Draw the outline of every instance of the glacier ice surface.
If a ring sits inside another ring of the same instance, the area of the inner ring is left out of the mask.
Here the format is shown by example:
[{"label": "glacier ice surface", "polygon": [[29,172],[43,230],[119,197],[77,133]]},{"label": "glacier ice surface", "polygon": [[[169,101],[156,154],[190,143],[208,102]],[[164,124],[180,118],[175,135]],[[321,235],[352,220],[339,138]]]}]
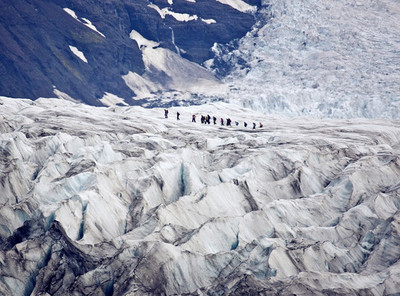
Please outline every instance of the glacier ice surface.
[{"label": "glacier ice surface", "polygon": [[[19,100],[0,97],[0,243],[0,295],[78,295],[233,294],[291,295],[296,294],[388,295],[400,292],[400,211],[399,193],[400,161],[400,122],[396,120],[291,118],[269,115],[221,102],[198,106],[169,108],[171,117],[165,120],[163,109],[146,109],[139,107],[119,107],[97,108],[57,99]],[[203,115],[208,114],[239,121],[240,125],[231,127],[191,122],[192,114]],[[257,123],[257,129],[242,126],[244,121]],[[177,111],[182,115],[179,121],[173,116]]]},{"label": "glacier ice surface", "polygon": [[224,64],[231,64],[234,70],[224,80],[231,88],[227,95],[227,100],[257,110],[270,114],[284,114],[290,116],[304,115],[322,118],[352,118],[356,117],[379,118],[399,118],[400,68],[400,27],[399,23],[400,13],[398,0],[386,0],[356,1],[350,0],[328,1],[316,1],[270,0],[263,2],[263,7],[258,13],[259,22],[250,32],[239,41],[237,49],[225,52],[213,46],[217,57]]}]

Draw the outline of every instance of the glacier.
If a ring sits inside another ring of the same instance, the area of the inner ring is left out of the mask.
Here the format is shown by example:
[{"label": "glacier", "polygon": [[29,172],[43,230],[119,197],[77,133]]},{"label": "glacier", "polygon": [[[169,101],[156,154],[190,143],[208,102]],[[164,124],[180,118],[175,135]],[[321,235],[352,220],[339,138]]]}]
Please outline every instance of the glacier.
[{"label": "glacier", "polygon": [[[169,119],[164,119],[164,109],[115,106],[98,108],[60,99],[17,100],[0,96],[0,295],[9,295],[257,295],[397,295],[400,291],[400,156],[400,121],[385,119],[324,119],[270,115],[232,104],[217,102],[204,105],[169,108]],[[240,125],[226,126],[191,122],[192,114],[230,118]],[[176,112],[182,115],[176,120]]]},{"label": "glacier", "polygon": [[219,64],[233,69],[223,80],[230,87],[225,100],[270,114],[283,114],[289,116],[305,115],[321,118],[352,118],[356,117],[379,118],[399,118],[400,102],[400,45],[399,4],[397,0],[379,0],[357,1],[352,0],[322,1],[264,0],[262,9],[257,12],[258,22],[249,33],[238,41],[238,47],[228,51],[221,45],[217,44],[212,48],[218,58],[205,64],[210,68],[220,72]]}]

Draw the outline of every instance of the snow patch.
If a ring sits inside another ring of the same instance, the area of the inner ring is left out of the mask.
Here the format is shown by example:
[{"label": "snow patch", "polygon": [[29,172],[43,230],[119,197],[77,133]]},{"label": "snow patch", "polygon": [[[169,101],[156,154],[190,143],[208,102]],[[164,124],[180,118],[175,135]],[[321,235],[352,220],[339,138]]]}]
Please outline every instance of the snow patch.
[{"label": "snow patch", "polygon": [[70,45],[69,47],[72,52],[83,61],[86,63],[88,63],[88,62],[83,52],[82,52],[77,48],[73,46]]},{"label": "snow patch", "polygon": [[[138,95],[137,99],[151,96],[151,93],[163,90],[169,91],[173,90],[186,91],[196,93],[225,93],[226,89],[224,85],[220,83],[209,71],[197,64],[182,58],[179,54],[175,53],[168,49],[157,47],[158,43],[148,40],[135,30],[130,32],[130,37],[138,43],[142,52],[144,64],[147,71],[141,76],[135,73],[129,73],[123,77],[128,86]],[[164,76],[163,82],[152,82],[152,76]]]},{"label": "snow patch", "polygon": [[159,43],[154,41],[149,40],[145,38],[138,32],[134,30],[133,29],[130,33],[130,38],[134,40],[138,43],[139,48],[143,47],[141,46],[155,47],[159,45]]},{"label": "snow patch", "polygon": [[84,21],[83,22],[81,21],[73,10],[68,8],[63,8],[63,10],[75,19],[86,26],[100,35],[105,38],[105,35],[99,31],[97,29],[92,23],[91,21],[86,18],[80,18]]},{"label": "snow patch", "polygon": [[105,35],[99,31],[96,27],[96,26],[93,25],[91,21],[85,18],[82,18],[83,22],[84,20],[84,25],[85,25],[102,36],[103,37],[105,38]]},{"label": "snow patch", "polygon": [[155,92],[159,91],[161,87],[159,86],[151,80],[143,77],[136,73],[130,71],[127,75],[122,76],[127,86],[135,92],[136,97],[133,99],[151,98]]},{"label": "snow patch", "polygon": [[102,105],[108,106],[123,105],[128,106],[128,105],[124,100],[124,99],[117,96],[113,94],[106,92],[105,95],[99,100],[104,104]]},{"label": "snow patch", "polygon": [[68,14],[74,18],[79,21],[79,20],[75,12],[72,10],[68,8],[63,8],[64,11],[68,13]]},{"label": "snow patch", "polygon": [[257,11],[257,7],[256,6],[252,6],[241,0],[216,0],[219,2],[223,4],[228,5],[235,9],[244,13],[253,13]]},{"label": "snow patch", "polygon": [[201,18],[201,22],[202,21],[208,24],[213,24],[217,22],[213,19],[205,19]]},{"label": "snow patch", "polygon": [[69,95],[68,94],[63,92],[59,90],[54,86],[53,87],[53,92],[57,97],[58,98],[63,100],[70,101],[76,103],[80,102],[79,101],[73,98]]},{"label": "snow patch", "polygon": [[198,16],[196,15],[192,15],[185,13],[178,13],[170,10],[170,8],[168,7],[161,9],[156,5],[154,4],[149,4],[148,7],[155,9],[160,15],[163,19],[167,16],[165,15],[170,15],[176,19],[177,21],[186,22],[196,20],[198,20]]}]

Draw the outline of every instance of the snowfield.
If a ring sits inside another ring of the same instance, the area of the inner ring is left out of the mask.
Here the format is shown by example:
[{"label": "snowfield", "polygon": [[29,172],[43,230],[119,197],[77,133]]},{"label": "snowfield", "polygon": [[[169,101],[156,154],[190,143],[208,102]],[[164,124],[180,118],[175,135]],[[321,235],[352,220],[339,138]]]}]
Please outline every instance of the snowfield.
[{"label": "snowfield", "polygon": [[[338,119],[287,118],[267,115],[229,104],[219,103],[197,106],[169,108],[169,119],[164,119],[164,110],[135,107],[97,108],[57,99],[19,100],[0,97],[0,295],[133,295],[175,294],[214,295],[242,294],[283,295],[392,295],[400,292],[400,156],[400,122],[396,120]],[[218,117],[217,125],[200,124],[200,114]],[[220,126],[219,118],[232,118],[233,127]],[[192,114],[197,114],[197,123],[191,122]],[[176,120],[176,112],[180,112],[181,120]]]}]

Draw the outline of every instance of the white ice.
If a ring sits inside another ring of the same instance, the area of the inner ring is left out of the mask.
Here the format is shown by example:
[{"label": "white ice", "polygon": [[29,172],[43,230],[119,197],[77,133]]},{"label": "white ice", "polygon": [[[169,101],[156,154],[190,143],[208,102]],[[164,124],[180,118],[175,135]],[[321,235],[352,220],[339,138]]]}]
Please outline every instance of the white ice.
[{"label": "white ice", "polygon": [[[71,244],[83,255],[106,259],[107,264],[94,267],[78,277],[68,274],[78,286],[87,287],[95,284],[105,267],[108,274],[114,274],[114,293],[145,293],[160,284],[166,295],[214,291],[228,294],[235,292],[237,280],[248,278],[253,286],[265,291],[270,287],[298,293],[305,287],[309,293],[328,291],[355,295],[367,290],[376,295],[396,292],[400,276],[399,257],[400,223],[398,195],[400,174],[400,122],[395,120],[290,118],[270,115],[225,103],[169,108],[169,118],[165,120],[162,108],[120,107],[97,108],[57,99],[19,100],[0,97],[0,193],[0,236],[5,241],[27,222],[42,219],[46,228],[58,222]],[[9,250],[0,250],[1,276],[0,291],[9,294],[29,285],[31,276],[42,269],[44,274],[51,265],[39,265],[51,250],[50,237],[27,237]],[[218,124],[200,124],[200,114],[218,117]],[[229,117],[240,126],[220,126],[219,119]],[[197,114],[197,123],[191,122],[192,114]],[[252,122],[257,123],[257,129],[252,129]],[[145,277],[146,288],[141,286]],[[182,115],[176,120],[177,111]]]},{"label": "white ice", "polygon": [[349,0],[329,1],[310,1],[272,0],[260,12],[260,17],[264,17],[265,23],[259,22],[240,42],[239,48],[224,58],[230,59],[233,55],[245,60],[249,68],[240,66],[225,80],[232,88],[227,97],[233,102],[271,114],[308,115],[315,117],[347,118],[356,117],[385,118],[399,118],[400,102],[400,67],[400,22],[400,10],[397,0],[374,0],[361,2]]}]

